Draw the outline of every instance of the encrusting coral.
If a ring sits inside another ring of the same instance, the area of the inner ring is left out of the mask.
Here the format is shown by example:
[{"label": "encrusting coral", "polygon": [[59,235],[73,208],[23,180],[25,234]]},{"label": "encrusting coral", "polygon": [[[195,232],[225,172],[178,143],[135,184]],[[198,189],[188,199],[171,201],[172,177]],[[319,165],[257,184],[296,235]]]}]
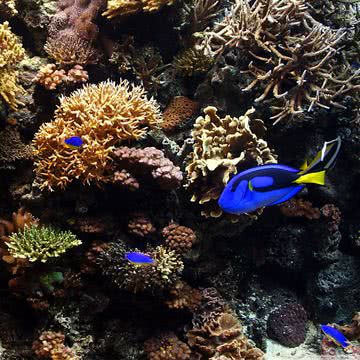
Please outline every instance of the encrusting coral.
[{"label": "encrusting coral", "polygon": [[5,22],[0,25],[0,94],[5,101],[12,109],[16,110],[21,103],[17,97],[18,93],[24,93],[24,89],[17,83],[18,74],[16,67],[25,57],[25,51],[22,45],[19,41],[16,35],[12,33],[8,22]]},{"label": "encrusting coral", "polygon": [[61,231],[48,227],[33,225],[29,227],[25,227],[23,231],[14,233],[9,236],[9,240],[6,244],[11,255],[16,258],[25,259],[31,262],[39,261],[46,262],[51,258],[58,257],[64,253],[69,249],[82,243],[76,236],[69,231]]},{"label": "encrusting coral", "polygon": [[174,0],[139,0],[141,1],[135,0],[109,0],[107,4],[107,9],[102,15],[107,17],[107,18],[111,19],[117,16],[124,16],[133,14],[137,13],[141,11],[146,12],[153,12],[157,11],[164,6],[173,4]]},{"label": "encrusting coral", "polygon": [[161,127],[165,132],[169,132],[174,130],[177,126],[181,124],[195,114],[199,107],[198,103],[184,96],[175,96],[166,108],[163,114],[163,122]]},{"label": "encrusting coral", "polygon": [[45,45],[45,49],[50,56],[58,63],[63,64],[88,64],[96,62],[99,56],[98,50],[94,46],[98,33],[98,29],[93,21],[99,12],[104,6],[105,0],[92,0],[88,1],[78,0],[60,0],[58,3],[58,12],[52,18],[49,28],[49,35]]},{"label": "encrusting coral", "polygon": [[191,351],[188,345],[180,340],[175,334],[171,333],[167,333],[153,338],[148,339],[144,344],[144,349],[148,359],[151,360],[190,360]]},{"label": "encrusting coral", "polygon": [[202,215],[209,217],[220,217],[222,213],[217,201],[224,187],[232,175],[237,173],[239,167],[248,167],[276,162],[276,156],[262,138],[265,131],[264,123],[258,119],[250,120],[250,115],[254,113],[255,109],[249,109],[243,116],[235,117],[227,116],[220,118],[215,107],[208,107],[204,109],[205,115],[197,118],[192,131],[192,137],[194,141],[193,151],[186,166],[188,191],[192,194],[191,201],[199,203],[202,207]]},{"label": "encrusting coral", "polygon": [[[147,147],[142,149],[138,148],[131,148],[124,146],[118,148],[113,152],[113,156],[116,162],[116,167],[121,170],[115,172],[114,177],[114,181],[119,184],[121,184],[122,177],[117,176],[123,174],[120,172],[126,170],[126,174],[131,174],[130,178],[135,180],[146,178],[154,181],[161,189],[166,190],[173,189],[179,187],[183,178],[180,168],[174,165],[170,160],[166,158],[162,150],[159,150],[153,147]],[[125,181],[129,179],[130,177],[125,177]]]},{"label": "encrusting coral", "polygon": [[[147,99],[144,89],[139,86],[132,86],[124,79],[118,85],[113,82],[103,82],[97,85],[89,85],[72,93],[69,97],[62,97],[53,121],[42,125],[36,134],[33,141],[36,171],[40,187],[51,190],[55,188],[64,188],[75,179],[79,179],[83,184],[107,182],[109,178],[104,172],[109,169],[112,159],[111,155],[114,149],[114,145],[127,140],[137,140],[144,137],[148,128],[160,126],[162,119],[159,108],[154,99]],[[72,149],[65,146],[64,140],[73,136],[80,136],[84,144],[78,149]],[[158,174],[155,170],[155,176],[160,177],[164,174]]]},{"label": "encrusting coral", "polygon": [[221,54],[228,49],[234,47],[240,50],[240,54],[249,57],[248,66],[240,70],[241,76],[249,76],[250,80],[247,86],[243,87],[243,91],[258,90],[262,93],[254,101],[259,102],[270,96],[275,100],[273,108],[275,112],[272,118],[276,123],[285,118],[303,113],[304,110],[310,111],[316,106],[327,109],[331,106],[343,108],[340,102],[344,95],[360,89],[359,78],[359,70],[354,71],[349,64],[337,65],[336,58],[340,48],[340,44],[346,33],[343,29],[337,30],[325,26],[313,19],[308,10],[308,3],[304,0],[289,1],[285,0],[256,0],[250,4],[247,0],[237,0],[222,21],[211,30],[205,31],[201,45],[205,50],[206,54],[214,56]]},{"label": "encrusting coral", "polygon": [[167,306],[172,309],[188,309],[191,311],[195,311],[199,306],[201,302],[202,296],[201,291],[193,288],[183,281],[179,279],[174,285],[174,287],[169,291],[169,295],[170,299],[165,301]]},{"label": "encrusting coral", "polygon": [[[98,262],[104,274],[110,277],[111,279],[119,288],[126,289],[134,293],[145,291],[155,291],[171,287],[178,279],[182,271],[184,266],[179,256],[173,251],[160,246],[146,250],[144,253],[154,259],[154,263],[147,266],[139,266],[125,259],[125,254],[128,250],[123,242],[119,242],[110,244],[110,248],[99,253]],[[137,249],[132,249],[131,251],[137,251]]]},{"label": "encrusting coral", "polygon": [[162,230],[162,234],[165,239],[166,246],[175,251],[181,254],[191,249],[191,248],[196,240],[196,235],[194,231],[190,228],[176,224],[177,223],[171,223]]}]

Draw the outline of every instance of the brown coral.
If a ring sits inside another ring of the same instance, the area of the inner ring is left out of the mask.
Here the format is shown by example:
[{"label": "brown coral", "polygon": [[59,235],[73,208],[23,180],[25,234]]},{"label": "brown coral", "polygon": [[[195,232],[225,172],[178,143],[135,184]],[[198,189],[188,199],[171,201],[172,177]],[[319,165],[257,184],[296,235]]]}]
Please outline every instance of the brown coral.
[{"label": "brown coral", "polygon": [[348,340],[359,340],[360,338],[360,312],[355,312],[352,318],[352,321],[350,325],[344,325],[340,326],[335,324],[336,328],[342,332]]},{"label": "brown coral", "polygon": [[[79,179],[84,184],[105,182],[109,180],[105,173],[112,161],[111,154],[116,143],[127,140],[137,140],[145,136],[148,127],[157,127],[162,121],[159,109],[155,101],[147,98],[144,89],[139,86],[132,86],[125,79],[117,85],[112,82],[104,82],[97,85],[89,85],[72,93],[69,97],[62,97],[53,121],[42,125],[33,140],[35,158],[36,172],[41,187],[51,190],[55,188],[63,188],[75,179]],[[78,149],[72,149],[64,146],[64,139],[77,135],[83,139],[83,145]]]},{"label": "brown coral", "polygon": [[41,85],[47,89],[52,90],[56,89],[58,85],[62,83],[65,79],[66,78],[66,74],[65,70],[58,70],[55,64],[48,64],[42,67],[41,67],[39,71],[34,78],[33,81],[34,82]]},{"label": "brown coral", "polygon": [[199,306],[201,302],[202,296],[201,291],[193,288],[183,281],[179,280],[175,283],[173,288],[169,291],[170,299],[165,302],[168,307],[172,309],[188,309],[191,311],[195,311]]},{"label": "brown coral", "polygon": [[311,202],[301,199],[293,198],[280,206],[280,210],[285,216],[292,217],[304,217],[310,220],[319,219],[321,214],[319,209],[315,207],[313,207]]},{"label": "brown coral", "polygon": [[[182,173],[179,167],[177,167],[168,159],[164,156],[164,152],[153,147],[148,147],[141,149],[122,146],[116,149],[113,154],[114,158],[119,169],[124,170],[136,179],[141,178],[147,178],[154,181],[162,190],[167,190],[179,187],[182,180]],[[115,175],[116,178],[117,173]]]},{"label": "brown coral", "polygon": [[221,356],[225,359],[238,360],[255,359],[260,360],[264,359],[264,353],[259,349],[252,345],[242,332],[242,328],[236,317],[231,312],[224,312],[217,317],[207,321],[199,327],[195,327],[187,332],[188,343],[190,347],[200,359],[219,359]]},{"label": "brown coral", "polygon": [[107,9],[102,15],[110,19],[119,16],[124,16],[133,14],[137,13],[141,11],[148,12],[153,12],[157,11],[162,7],[168,5],[172,5],[175,0],[139,0],[141,1],[133,0],[109,0],[107,5]]},{"label": "brown coral", "polygon": [[147,356],[149,360],[186,360],[190,359],[191,351],[187,344],[179,340],[177,336],[172,333],[168,333],[161,336],[156,337],[148,339],[144,344],[144,349]]},{"label": "brown coral", "polygon": [[183,226],[181,226],[175,223],[171,223],[166,227],[162,230],[162,234],[165,239],[165,243],[167,247],[174,250],[180,254],[190,250],[193,244],[196,240],[196,235],[194,231],[190,228]]},{"label": "brown coral", "polygon": [[96,267],[97,259],[100,253],[104,251],[109,249],[109,244],[100,242],[94,241],[91,245],[90,247],[85,254],[85,259],[83,263],[81,265],[81,272],[86,273],[95,273],[97,268]]},{"label": "brown coral", "polygon": [[188,191],[192,194],[191,201],[199,203],[203,208],[202,215],[209,217],[220,217],[222,212],[217,203],[219,197],[230,176],[236,174],[240,166],[247,167],[276,162],[276,157],[267,144],[262,138],[265,131],[264,123],[258,119],[250,120],[250,115],[254,113],[255,109],[249,109],[243,116],[235,117],[227,116],[220,118],[215,107],[208,107],[204,109],[205,116],[200,116],[195,123],[191,134],[194,141],[194,149],[186,166]]},{"label": "brown coral", "polygon": [[163,114],[164,121],[161,126],[164,131],[167,132],[173,131],[177,126],[181,124],[195,114],[199,107],[198,103],[184,96],[175,96],[171,101],[165,110]]},{"label": "brown coral", "polygon": [[144,237],[149,235],[155,232],[157,230],[156,229],[152,222],[150,218],[144,214],[138,213],[139,214],[134,214],[131,218],[128,223],[128,231],[129,233],[140,237]]},{"label": "brown coral", "polygon": [[89,78],[88,73],[82,66],[77,64],[78,65],[76,65],[68,71],[66,81],[74,84],[78,83],[87,82]]},{"label": "brown coral", "polygon": [[359,71],[355,72],[347,65],[340,65],[336,58],[339,51],[339,45],[346,33],[342,30],[334,30],[319,23],[311,17],[306,0],[289,1],[285,0],[256,0],[251,4],[246,0],[237,0],[224,19],[211,30],[205,32],[202,43],[208,55],[215,56],[224,52],[224,50],[233,47],[240,49],[245,56],[249,56],[248,66],[241,69],[241,73],[249,75],[251,81],[241,90],[246,91],[254,90],[262,93],[254,101],[259,102],[272,95],[275,113],[272,117],[276,123],[281,120],[311,110],[316,106],[327,109],[331,106],[343,107],[339,102],[346,93],[360,89],[359,78]]},{"label": "brown coral", "polygon": [[325,204],[320,210],[322,215],[326,218],[327,218],[329,231],[334,232],[338,230],[339,225],[341,221],[341,212],[338,207],[337,207],[333,204]]}]

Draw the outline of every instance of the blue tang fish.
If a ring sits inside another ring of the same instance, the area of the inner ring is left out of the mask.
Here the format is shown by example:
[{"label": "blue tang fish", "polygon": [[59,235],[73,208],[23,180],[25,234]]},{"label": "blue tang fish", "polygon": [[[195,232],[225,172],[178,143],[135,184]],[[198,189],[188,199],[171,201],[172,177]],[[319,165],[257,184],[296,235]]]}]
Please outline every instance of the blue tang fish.
[{"label": "blue tang fish", "polygon": [[349,350],[352,346],[350,342],[340,331],[333,327],[329,325],[321,325],[320,327],[325,336],[335,343],[337,345],[342,347],[345,351]]},{"label": "blue tang fish", "polygon": [[125,254],[125,259],[131,262],[132,263],[139,265],[149,265],[154,264],[155,260],[148,255],[137,252],[128,252],[126,253]]},{"label": "blue tang fish", "polygon": [[83,140],[78,136],[73,136],[69,138],[66,138],[65,141],[65,145],[71,148],[75,149],[80,148],[83,144]]},{"label": "blue tang fish", "polygon": [[325,143],[322,149],[311,162],[310,164],[305,163],[299,170],[291,167],[279,164],[273,164],[258,166],[244,171],[233,177],[227,184],[218,201],[219,206],[224,212],[232,214],[240,214],[252,212],[262,207],[279,204],[289,200],[305,187],[306,184],[314,184],[325,185],[325,172],[335,163],[341,144],[341,140],[339,137],[334,140]]}]

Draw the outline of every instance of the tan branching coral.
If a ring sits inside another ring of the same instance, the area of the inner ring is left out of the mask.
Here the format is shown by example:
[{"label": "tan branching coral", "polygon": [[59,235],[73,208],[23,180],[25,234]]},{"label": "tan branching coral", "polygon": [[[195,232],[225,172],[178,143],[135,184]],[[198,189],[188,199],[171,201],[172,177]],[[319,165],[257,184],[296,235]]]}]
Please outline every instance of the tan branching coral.
[{"label": "tan branching coral", "polygon": [[179,339],[175,334],[171,333],[167,333],[160,336],[148,339],[144,344],[144,349],[148,359],[151,360],[189,360],[191,353],[189,346],[185,343],[179,340]]},{"label": "tan branching coral", "polygon": [[174,0],[139,0],[141,1],[135,0],[109,0],[108,2],[106,11],[102,15],[107,17],[107,18],[111,19],[117,16],[124,16],[133,14],[137,13],[141,11],[146,12],[153,12],[157,11],[164,6],[173,4]]},{"label": "tan branching coral", "polygon": [[250,116],[256,111],[250,108],[243,116],[238,117],[232,117],[228,115],[221,119],[217,114],[217,109],[214,107],[208,107],[204,109],[205,117],[201,116],[196,120],[192,133],[192,137],[194,140],[194,149],[186,166],[187,178],[188,182],[187,187],[192,196],[191,201],[199,203],[203,208],[202,215],[209,217],[220,217],[222,212],[217,203],[217,201],[224,187],[232,175],[237,174],[239,166],[246,167],[259,165],[276,162],[276,157],[267,144],[262,138],[265,131],[264,123],[258,119],[250,120]]},{"label": "tan branching coral", "polygon": [[[90,85],[74,92],[68,97],[62,97],[53,121],[42,125],[36,135],[33,141],[37,177],[41,188],[52,190],[56,188],[63,188],[75,179],[79,179],[84,184],[105,182],[109,180],[105,173],[112,161],[111,154],[116,144],[126,140],[137,140],[144,137],[148,128],[159,126],[162,120],[159,108],[155,101],[147,98],[144,89],[139,86],[132,86],[125,80],[118,85],[112,82],[104,82],[97,85]],[[64,140],[73,136],[80,136],[84,144],[78,149],[72,149],[65,146]]]},{"label": "tan branching coral", "polygon": [[174,309],[189,309],[190,311],[194,311],[199,307],[202,298],[201,291],[193,288],[183,281],[178,280],[170,291],[170,300],[166,300],[166,304],[169,308]]},{"label": "tan branching coral", "polygon": [[25,51],[15,34],[12,33],[8,22],[4,22],[3,24],[0,24],[0,94],[4,100],[8,103],[10,107],[16,110],[21,103],[21,101],[17,98],[17,94],[24,93],[24,89],[18,84],[17,80],[18,74],[16,69],[16,65],[25,58]]},{"label": "tan branching coral", "polygon": [[128,232],[131,234],[141,237],[145,237],[155,232],[157,230],[156,229],[152,222],[150,218],[144,214],[140,213],[136,213],[138,214],[133,214],[128,223]]},{"label": "tan branching coral", "polygon": [[184,96],[175,96],[171,101],[164,111],[163,116],[164,120],[161,126],[165,132],[169,131],[173,131],[176,127],[193,116],[197,111],[199,107],[198,102],[192,100]]},{"label": "tan branching coral", "polygon": [[198,357],[198,359],[216,359],[247,360],[247,359],[260,360],[264,360],[264,353],[259,349],[252,345],[242,332],[242,328],[238,320],[235,315],[229,312],[225,312],[212,319],[205,321],[201,326],[195,327],[187,332],[188,343],[190,347]]},{"label": "tan branching coral", "polygon": [[175,251],[181,254],[191,249],[191,248],[196,240],[196,235],[194,231],[190,228],[176,224],[177,223],[171,223],[162,230],[162,234],[165,239],[166,246]]},{"label": "tan branching coral", "polygon": [[[125,177],[125,181],[135,179],[144,179],[153,180],[162,190],[167,190],[179,187],[183,178],[180,168],[176,166],[168,159],[167,159],[162,151],[153,147],[148,147],[141,149],[123,146],[118,148],[114,151],[113,156],[120,171],[125,170],[125,173],[130,175]],[[117,182],[119,178],[119,172],[115,173],[114,181]],[[120,184],[123,184],[123,179],[121,176],[121,180]],[[134,180],[129,183],[134,185]]]},{"label": "tan branching coral", "polygon": [[321,218],[320,217],[321,213],[319,209],[315,207],[313,207],[311,202],[303,200],[304,199],[293,198],[280,206],[280,209],[282,213],[286,216],[291,217],[304,217],[310,220],[317,219]]},{"label": "tan branching coral", "polygon": [[275,123],[290,116],[301,114],[305,110],[310,111],[316,106],[327,109],[331,106],[342,107],[340,101],[343,96],[351,91],[360,89],[359,76],[359,71],[353,72],[349,66],[338,65],[336,58],[341,41],[345,35],[344,30],[334,30],[319,23],[311,17],[305,0],[296,0],[292,1],[282,0],[256,0],[250,5],[247,0],[236,0],[234,5],[224,19],[211,30],[205,32],[202,42],[202,46],[208,55],[217,56],[233,46],[240,49],[244,55],[249,57],[249,63],[247,68],[242,69],[241,73],[249,75],[250,81],[243,91],[260,91],[261,95],[256,98],[256,103],[270,96],[275,100],[273,108],[275,112],[273,118]]}]

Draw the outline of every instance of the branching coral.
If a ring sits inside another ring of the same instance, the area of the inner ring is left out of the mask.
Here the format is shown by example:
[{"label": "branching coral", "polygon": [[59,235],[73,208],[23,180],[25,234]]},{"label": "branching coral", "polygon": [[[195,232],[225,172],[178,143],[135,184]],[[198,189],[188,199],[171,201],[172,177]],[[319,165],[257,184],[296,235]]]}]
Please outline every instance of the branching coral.
[{"label": "branching coral", "polygon": [[179,339],[175,334],[171,333],[167,333],[160,336],[148,339],[144,344],[144,350],[147,355],[149,360],[186,360],[190,359],[191,351],[187,344],[179,340]]},{"label": "branching coral", "polygon": [[[116,144],[126,140],[137,140],[144,137],[148,128],[158,126],[162,120],[158,106],[152,98],[148,99],[143,88],[138,86],[132,86],[125,80],[116,85],[112,82],[104,82],[97,85],[90,85],[74,92],[68,97],[61,98],[60,105],[56,111],[55,119],[51,122],[42,125],[33,140],[36,170],[36,174],[39,179],[40,187],[49,189],[58,188],[63,188],[75,179],[79,179],[84,184],[104,182],[109,180],[105,173],[111,163],[111,154]],[[73,136],[80,136],[84,144],[78,149],[72,149],[64,146],[64,140]]]},{"label": "branching coral", "polygon": [[23,93],[24,89],[17,83],[18,74],[16,70],[16,66],[25,56],[25,51],[15,34],[12,33],[8,22],[0,23],[0,94],[10,107],[16,110],[21,103],[17,98],[17,93]]},{"label": "branching coral", "polygon": [[195,311],[199,306],[201,302],[202,296],[201,291],[197,289],[192,288],[186,283],[184,281],[178,280],[175,284],[173,288],[169,291],[170,295],[170,299],[166,301],[167,306],[172,309],[188,309],[191,311]]},{"label": "branching coral", "polygon": [[194,140],[194,150],[190,155],[190,159],[186,167],[188,182],[187,186],[189,191],[192,195],[191,201],[196,202],[203,206],[202,214],[208,217],[218,217],[222,215],[222,211],[217,204],[217,200],[220,196],[221,192],[231,176],[237,173],[239,166],[250,166],[259,165],[276,162],[276,157],[262,138],[265,128],[261,120],[250,120],[250,116],[254,113],[255,109],[250,109],[240,118],[228,116],[221,118],[217,115],[217,109],[214,107],[208,107],[204,109],[205,117],[200,116],[196,121],[192,132],[192,136]]},{"label": "branching coral", "polygon": [[106,11],[102,15],[107,17],[107,18],[111,19],[117,16],[124,16],[133,14],[137,13],[141,11],[148,12],[153,12],[157,11],[164,6],[173,4],[174,0],[139,0],[141,1],[133,0],[109,0],[108,2]]},{"label": "branching coral", "polygon": [[315,106],[328,109],[330,106],[343,107],[339,102],[343,96],[351,91],[360,89],[359,76],[359,71],[353,73],[349,66],[341,66],[336,63],[336,55],[339,50],[339,44],[346,33],[342,30],[333,30],[315,21],[308,12],[305,0],[296,0],[292,1],[256,0],[250,5],[247,0],[237,0],[224,19],[212,30],[205,32],[202,44],[208,54],[215,56],[221,54],[227,49],[233,47],[239,48],[245,56],[249,56],[249,62],[248,67],[243,69],[242,74],[248,74],[251,80],[242,90],[247,91],[253,90],[261,91],[261,95],[256,98],[256,102],[262,101],[271,95],[280,104],[273,107],[276,112],[272,118],[277,122],[290,116],[300,114],[305,110],[310,111]]},{"label": "branching coral", "polygon": [[[122,242],[112,243],[109,249],[99,253],[98,262],[104,274],[110,277],[115,284],[121,288],[126,289],[135,293],[142,291],[155,291],[171,287],[177,280],[183,269],[183,263],[176,253],[161,246],[146,251],[146,254],[150,256],[155,260],[154,264],[146,266],[139,266],[130,262],[125,259],[125,254],[128,250]],[[138,251],[136,249],[129,251]]]},{"label": "branching coral", "polygon": [[10,254],[16,258],[25,259],[29,260],[31,262],[39,261],[46,262],[53,257],[57,257],[64,253],[69,249],[82,243],[75,235],[68,231],[61,231],[48,227],[34,226],[27,227],[22,231],[10,235],[9,240],[6,244],[8,246]]},{"label": "branching coral", "polygon": [[188,343],[190,347],[198,357],[200,359],[220,359],[243,360],[249,359],[258,360],[264,359],[264,353],[259,349],[252,345],[242,332],[242,328],[236,317],[231,312],[225,312],[212,319],[209,319],[199,326],[192,329],[187,332]]},{"label": "branching coral", "polygon": [[0,11],[5,13],[8,15],[13,16],[17,14],[18,14],[18,12],[16,8],[16,5],[15,0],[0,0]]},{"label": "branching coral", "polygon": [[[143,149],[124,147],[117,148],[114,152],[114,157],[118,167],[121,171],[125,170],[127,174],[131,174],[131,177],[136,179],[141,178],[147,178],[154,181],[162,190],[167,190],[179,187],[182,180],[182,173],[179,167],[177,167],[168,159],[164,155],[163,151],[157,149],[152,147],[148,147]],[[115,180],[117,180],[117,173],[115,173]]]},{"label": "branching coral", "polygon": [[171,101],[164,111],[163,116],[164,120],[161,126],[164,131],[173,131],[179,125],[193,116],[197,111],[199,106],[197,102],[190,99],[184,96],[175,96]]},{"label": "branching coral", "polygon": [[157,230],[156,229],[152,222],[150,218],[144,214],[140,213],[136,213],[138,214],[133,214],[128,223],[128,229],[129,233],[140,237],[144,237],[149,235],[155,232]]},{"label": "branching coral", "polygon": [[60,0],[58,3],[58,13],[53,17],[49,27],[49,36],[45,48],[47,52],[57,63],[64,64],[87,64],[96,62],[98,57],[98,53],[94,45],[97,38],[98,29],[93,21],[104,5],[104,0],[92,0],[88,1],[78,0]]},{"label": "branching coral", "polygon": [[181,226],[175,223],[171,223],[162,230],[162,234],[165,239],[166,246],[175,251],[181,254],[191,249],[192,245],[196,240],[196,235],[194,231],[190,228],[183,226]]}]

